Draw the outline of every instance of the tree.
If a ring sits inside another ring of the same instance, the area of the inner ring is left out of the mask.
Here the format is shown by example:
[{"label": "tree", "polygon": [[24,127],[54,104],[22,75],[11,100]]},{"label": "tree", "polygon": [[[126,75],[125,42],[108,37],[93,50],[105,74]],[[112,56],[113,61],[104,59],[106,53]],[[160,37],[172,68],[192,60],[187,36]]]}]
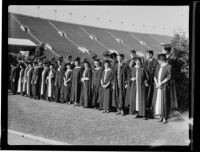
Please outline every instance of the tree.
[{"label": "tree", "polygon": [[171,42],[171,45],[173,49],[173,53],[176,57],[179,62],[181,62],[181,68],[180,72],[176,74],[177,79],[176,82],[177,100],[178,98],[179,109],[182,111],[187,110],[189,107],[189,41],[187,37],[186,38],[185,33],[181,32],[182,33],[176,34],[175,33],[174,37]]}]

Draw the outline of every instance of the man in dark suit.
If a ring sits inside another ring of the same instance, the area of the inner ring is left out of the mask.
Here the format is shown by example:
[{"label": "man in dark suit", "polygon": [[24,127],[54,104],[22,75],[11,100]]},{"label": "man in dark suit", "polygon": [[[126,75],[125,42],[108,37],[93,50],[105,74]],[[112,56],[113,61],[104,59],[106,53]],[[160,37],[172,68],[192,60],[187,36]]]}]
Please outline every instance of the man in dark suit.
[{"label": "man in dark suit", "polygon": [[152,106],[152,102],[154,87],[154,76],[156,67],[160,64],[158,62],[154,57],[153,59],[154,51],[152,50],[147,50],[146,52],[146,56],[147,58],[144,62],[144,68],[145,68],[147,72],[149,77],[148,80],[149,80],[147,90],[146,89],[147,93],[147,97],[146,110],[146,117],[145,117],[146,119],[154,117],[153,116],[152,109],[151,104]]},{"label": "man in dark suit", "polygon": [[32,80],[32,84],[33,90],[32,88],[33,92],[33,98],[35,99],[39,99],[39,89],[40,91],[39,86],[39,67],[37,62],[34,62],[34,68]]}]

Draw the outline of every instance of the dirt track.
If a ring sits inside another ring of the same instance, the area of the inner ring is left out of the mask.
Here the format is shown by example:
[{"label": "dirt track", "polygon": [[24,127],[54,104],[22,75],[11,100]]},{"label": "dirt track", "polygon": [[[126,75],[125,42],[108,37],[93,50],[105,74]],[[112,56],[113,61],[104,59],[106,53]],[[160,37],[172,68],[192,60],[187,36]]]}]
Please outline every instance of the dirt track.
[{"label": "dirt track", "polygon": [[113,113],[105,114],[100,111],[93,109],[85,109],[81,107],[73,107],[73,105],[69,105],[56,103],[50,103],[46,101],[42,100],[34,100],[18,95],[8,95],[8,128],[13,130],[22,132],[33,135],[55,140],[77,145],[153,145],[188,145],[189,139],[188,113],[169,119],[169,123],[165,124],[159,123],[156,119],[150,120],[134,119],[134,115],[118,116]]}]

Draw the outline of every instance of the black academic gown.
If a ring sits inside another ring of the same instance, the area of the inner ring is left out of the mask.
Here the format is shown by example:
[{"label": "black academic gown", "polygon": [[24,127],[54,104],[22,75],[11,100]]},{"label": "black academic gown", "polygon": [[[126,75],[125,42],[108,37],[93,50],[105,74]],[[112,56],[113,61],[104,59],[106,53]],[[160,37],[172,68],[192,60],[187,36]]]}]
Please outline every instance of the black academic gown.
[{"label": "black academic gown", "polygon": [[63,98],[64,102],[70,102],[71,92],[72,86],[71,88],[72,84],[72,75],[73,71],[71,70],[72,71],[68,71],[67,75],[66,72],[67,72],[66,70],[65,74],[63,78],[66,80],[64,81],[68,81],[66,85],[64,83],[63,86]]},{"label": "black academic gown", "polygon": [[41,88],[40,92],[42,99],[46,100],[47,98],[47,78],[49,70],[48,66],[45,70],[45,67],[41,72]]},{"label": "black academic gown", "polygon": [[92,107],[99,107],[99,109],[103,109],[103,105],[101,101],[99,100],[101,100],[100,95],[101,95],[101,91],[100,88],[101,90],[101,85],[100,80],[101,82],[101,77],[103,70],[101,66],[99,69],[95,69],[95,67],[92,72]]},{"label": "black academic gown", "polygon": [[[161,118],[162,117],[167,119],[169,113],[173,107],[173,105],[171,105],[171,101],[169,100],[170,98],[170,93],[168,89],[168,83],[166,83],[161,86],[161,114]],[[167,64],[168,65],[164,66],[162,71],[160,80],[161,82],[166,79],[168,79],[169,82],[171,78],[171,65]],[[154,90],[152,106],[153,108],[153,113],[155,113],[156,104],[157,96],[158,89],[155,86]],[[158,82],[159,71],[161,67],[159,65],[156,69],[155,74],[155,76]]]},{"label": "black academic gown", "polygon": [[[136,111],[136,94],[138,91],[138,99],[139,97],[138,103],[139,107],[138,114],[140,116],[145,116],[146,103],[146,99],[147,99],[145,83],[149,82],[148,81],[148,75],[146,69],[144,67],[140,67],[138,70],[138,80],[132,81],[131,79],[131,89],[129,98],[130,104],[129,112],[130,114],[134,114]],[[138,68],[134,67],[131,70],[131,78],[136,77],[136,73],[137,69]],[[138,89],[137,87],[138,84]]]},{"label": "black academic gown", "polygon": [[147,87],[147,108],[151,108],[153,95],[154,87],[154,77],[155,71],[157,66],[159,66],[159,64],[157,60],[153,58],[152,60],[146,60],[144,63],[144,68],[147,70],[149,78],[148,77],[149,82],[148,80],[149,87]]},{"label": "black academic gown", "polygon": [[58,102],[62,102],[62,98],[63,94],[62,96],[63,86],[64,80],[63,79],[64,73],[63,69],[64,71],[63,66],[62,68],[58,69],[60,68],[57,69],[55,81],[55,101]]},{"label": "black academic gown", "polygon": [[32,97],[32,80],[33,72],[34,68],[32,67],[30,68],[29,69],[27,73],[27,93],[29,97]]},{"label": "black academic gown", "polygon": [[15,68],[11,69],[10,77],[11,85],[11,90],[13,94],[16,94],[17,93],[17,89],[18,85],[19,75],[20,69],[17,67],[13,67]]},{"label": "black academic gown", "polygon": [[[92,71],[89,67],[88,69],[84,70],[82,74],[82,78],[84,77],[88,79],[89,80],[84,80],[82,83],[82,93],[80,105],[85,107],[86,108],[91,107],[92,97]],[[85,77],[84,75],[85,72]]]},{"label": "black academic gown", "polygon": [[80,100],[81,90],[81,82],[82,72],[82,68],[80,67],[76,67],[73,69],[72,78],[72,88],[71,97],[71,101],[77,104],[79,104]]},{"label": "black academic gown", "polygon": [[116,63],[113,72],[113,83],[114,87],[113,94],[112,106],[116,108],[124,108],[125,99],[126,93],[125,85],[127,84],[127,67],[125,63],[122,63],[120,70],[119,77],[119,81],[118,78],[118,64],[120,63]]},{"label": "black academic gown", "polygon": [[131,67],[133,67],[135,66],[135,62],[133,62],[132,66],[130,66],[131,61],[133,60],[134,61],[134,59],[130,59],[126,62],[126,71],[127,75],[126,73],[127,77],[127,81],[126,79],[127,83],[126,93],[125,102],[125,107],[129,107],[130,103],[130,97],[131,91],[130,93],[131,89]]},{"label": "black academic gown", "polygon": [[180,77],[180,66],[181,68],[180,62],[177,61],[179,60],[171,56],[170,55],[167,59],[167,62],[170,66],[171,64],[171,78],[169,82],[167,83],[167,87],[169,94],[170,98],[169,98],[171,105],[171,110],[177,109],[178,107],[177,95],[176,90],[177,92],[176,87],[177,89],[176,85],[176,81],[177,83],[180,78],[179,75]]},{"label": "black academic gown", "polygon": [[107,85],[109,82],[109,85],[105,88],[102,89],[103,91],[102,90],[103,94],[104,108],[106,111],[110,111],[111,106],[112,102],[112,85],[113,75],[113,71],[111,68],[108,72],[107,70],[106,78],[105,75],[106,71],[104,70],[102,74],[102,78],[101,80],[103,84],[103,85]]}]

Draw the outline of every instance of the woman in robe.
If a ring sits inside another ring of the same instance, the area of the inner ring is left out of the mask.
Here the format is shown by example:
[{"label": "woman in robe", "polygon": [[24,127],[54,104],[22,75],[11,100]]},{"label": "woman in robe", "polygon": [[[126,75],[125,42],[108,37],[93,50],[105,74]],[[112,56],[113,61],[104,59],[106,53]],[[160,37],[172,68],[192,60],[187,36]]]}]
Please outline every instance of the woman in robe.
[{"label": "woman in robe", "polygon": [[54,68],[53,64],[50,64],[49,70],[50,69],[47,76],[47,91],[48,101],[54,101],[55,97],[54,98],[55,94],[55,89],[54,84],[55,80],[56,72]]},{"label": "woman in robe", "polygon": [[46,61],[43,63],[43,69],[41,77],[41,85],[40,94],[42,99],[47,100],[47,82],[46,84],[47,81],[46,80],[48,75],[49,69],[49,63],[50,62]]},{"label": "woman in robe", "polygon": [[101,109],[103,109],[103,103],[100,96],[101,96],[101,77],[103,69],[100,65],[100,63],[99,59],[94,59],[94,63],[95,67],[92,72],[92,94],[93,92],[92,97],[92,107],[95,108],[95,107]]},{"label": "woman in robe", "polygon": [[87,108],[91,107],[92,95],[92,71],[89,66],[90,66],[88,61],[86,59],[84,62],[84,71],[83,71],[81,80],[82,82],[82,94],[81,103],[80,105],[85,107],[83,108]]},{"label": "woman in robe", "polygon": [[82,69],[80,65],[80,59],[78,56],[75,60],[75,68],[73,69],[72,78],[72,87],[71,100],[74,104],[74,106],[78,106],[79,102],[80,104],[81,87],[81,81],[82,73]]},{"label": "woman in robe", "polygon": [[24,97],[25,96],[27,96],[27,79],[28,81],[27,73],[29,69],[28,63],[26,60],[25,65],[27,67],[25,67],[23,79],[23,89],[22,89]]},{"label": "woman in robe", "polygon": [[131,83],[130,98],[130,102],[129,113],[132,114],[136,113],[136,117],[135,118],[141,117],[145,117],[146,99],[147,101],[146,88],[144,88],[148,86],[148,77],[147,72],[143,66],[141,64],[141,58],[137,57],[135,57],[135,61],[136,65],[132,68],[131,69]]},{"label": "woman in robe", "polygon": [[169,93],[167,89],[167,82],[170,81],[171,77],[171,65],[169,65],[166,61],[166,54],[160,54],[158,55],[159,63],[160,65],[156,68],[154,80],[155,84],[152,106],[153,108],[154,115],[157,116],[157,115],[161,117],[160,118],[159,122],[167,123],[167,119],[169,108]]},{"label": "woman in robe", "polygon": [[20,94],[23,95],[23,81],[24,77],[25,65],[22,63],[19,64],[21,70],[20,71],[19,79],[18,84],[18,93],[22,93]]},{"label": "woman in robe", "polygon": [[64,79],[63,94],[63,98],[64,102],[67,102],[65,103],[70,104],[71,100],[70,102],[71,91],[72,87],[71,89],[72,79],[72,71],[73,73],[72,69],[72,65],[69,63],[68,62],[65,66],[67,70],[65,72],[63,79]]},{"label": "woman in robe", "polygon": [[105,111],[104,109],[103,113],[107,113],[105,112],[109,113],[110,111],[112,99],[112,85],[111,81],[113,80],[113,70],[109,67],[111,67],[110,63],[107,59],[104,63],[105,70],[104,70],[102,74],[101,83],[103,90],[103,95],[104,107]]},{"label": "woman in robe", "polygon": [[32,80],[32,76],[34,68],[33,67],[31,62],[29,62],[29,68],[27,72],[27,93],[28,97],[32,98],[32,83],[31,85]]}]

